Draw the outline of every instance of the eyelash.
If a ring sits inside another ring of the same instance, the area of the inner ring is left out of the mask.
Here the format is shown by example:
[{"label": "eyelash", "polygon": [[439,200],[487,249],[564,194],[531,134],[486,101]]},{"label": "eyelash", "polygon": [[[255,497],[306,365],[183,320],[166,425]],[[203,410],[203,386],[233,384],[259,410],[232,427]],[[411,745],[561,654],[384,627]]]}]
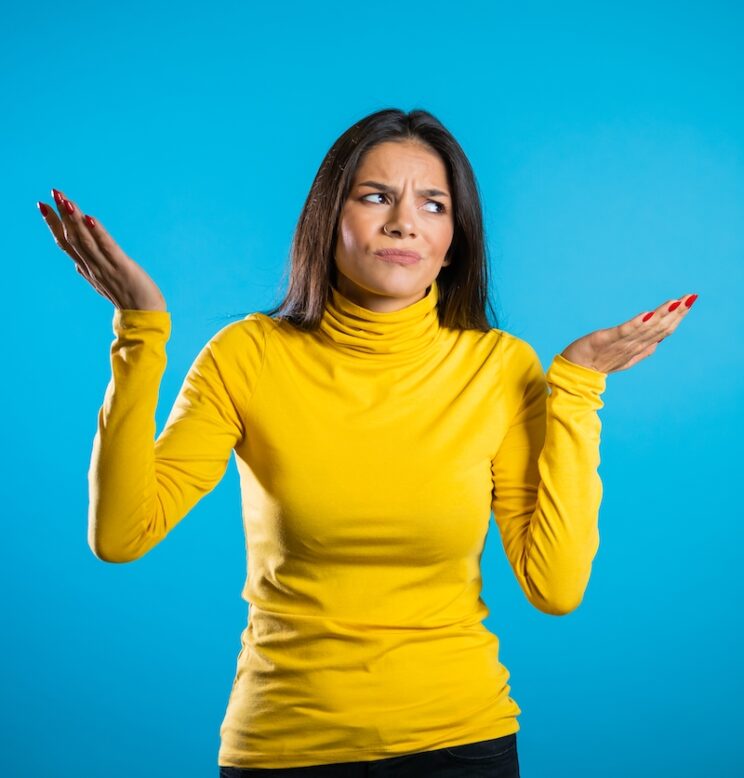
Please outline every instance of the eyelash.
[{"label": "eyelash", "polygon": [[[448,212],[445,204],[435,200],[430,199],[426,202],[431,202],[436,204],[440,206],[440,210],[436,213],[442,214]],[[363,200],[367,197],[372,196],[378,196],[388,198],[388,195],[385,193],[379,192],[364,195],[361,199]]]}]

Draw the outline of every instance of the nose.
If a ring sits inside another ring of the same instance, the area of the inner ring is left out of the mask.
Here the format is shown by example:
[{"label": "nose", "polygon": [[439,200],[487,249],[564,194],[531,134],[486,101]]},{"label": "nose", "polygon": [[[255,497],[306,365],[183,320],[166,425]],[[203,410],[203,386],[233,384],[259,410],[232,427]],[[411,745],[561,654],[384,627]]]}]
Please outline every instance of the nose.
[{"label": "nose", "polygon": [[385,225],[387,232],[406,236],[414,234],[415,230],[415,222],[413,214],[415,213],[415,206],[406,203],[401,199],[393,208]]}]

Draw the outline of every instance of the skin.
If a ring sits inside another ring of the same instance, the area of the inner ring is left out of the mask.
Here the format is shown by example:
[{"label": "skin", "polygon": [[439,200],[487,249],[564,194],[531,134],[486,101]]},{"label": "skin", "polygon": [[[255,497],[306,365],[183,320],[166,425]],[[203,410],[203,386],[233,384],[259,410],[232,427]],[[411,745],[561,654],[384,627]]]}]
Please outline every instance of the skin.
[{"label": "skin", "polygon": [[52,189],[52,194],[59,209],[59,215],[47,204],[39,201],[37,205],[56,243],[74,262],[78,273],[101,295],[111,301],[116,308],[122,310],[167,310],[166,302],[160,290],[144,269],[124,253],[99,221],[85,214],[59,190]]},{"label": "skin", "polygon": [[693,294],[666,301],[652,312],[642,312],[620,325],[595,331],[572,342],[562,353],[565,358],[575,363],[606,374],[622,371],[627,369],[654,353],[660,341],[671,334],[688,314],[698,295]]},{"label": "skin", "polygon": [[[393,312],[409,306],[423,298],[442,267],[450,263],[447,253],[454,235],[453,209],[446,167],[439,156],[418,141],[380,143],[367,152],[357,169],[349,194],[340,214],[335,254],[338,291],[357,304],[375,312]],[[382,261],[373,252],[383,248],[400,248],[418,251],[423,259],[412,266]],[[390,185],[395,192],[385,192],[374,186],[358,184],[369,180]],[[418,190],[439,189],[446,195],[419,195]]]}]

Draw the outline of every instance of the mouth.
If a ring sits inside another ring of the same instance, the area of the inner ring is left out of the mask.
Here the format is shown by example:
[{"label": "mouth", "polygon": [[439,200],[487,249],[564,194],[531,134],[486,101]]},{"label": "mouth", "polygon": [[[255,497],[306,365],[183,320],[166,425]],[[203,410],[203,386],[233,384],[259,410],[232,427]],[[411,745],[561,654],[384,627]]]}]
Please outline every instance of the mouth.
[{"label": "mouth", "polygon": [[384,261],[393,262],[401,264],[414,264],[421,260],[421,255],[417,252],[412,250],[394,249],[382,249],[375,252],[375,255],[380,259]]}]

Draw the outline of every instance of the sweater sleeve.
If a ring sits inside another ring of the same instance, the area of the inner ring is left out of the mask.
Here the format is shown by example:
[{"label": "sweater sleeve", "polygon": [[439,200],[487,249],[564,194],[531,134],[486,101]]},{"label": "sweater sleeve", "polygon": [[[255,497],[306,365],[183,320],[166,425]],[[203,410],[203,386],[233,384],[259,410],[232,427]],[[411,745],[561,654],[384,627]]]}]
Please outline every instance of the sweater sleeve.
[{"label": "sweater sleeve", "polygon": [[[111,347],[111,377],[99,413],[88,474],[89,491],[88,542],[96,556],[107,562],[127,562],[140,558],[161,541],[204,495],[214,488],[225,473],[231,452],[245,435],[241,409],[247,401],[261,360],[262,338],[257,320],[233,323],[223,328],[202,348],[188,372],[160,435],[155,439],[157,406],[160,383],[167,363],[165,346],[171,332],[171,319],[168,311],[115,310],[113,319],[114,341]],[[246,354],[245,364],[237,365],[231,344],[238,336]]]},{"label": "sweater sleeve", "polygon": [[607,374],[576,364],[557,353],[546,377],[534,348],[521,339],[511,336],[506,347],[503,374],[519,376],[506,391],[516,409],[507,432],[492,462],[493,487],[492,508],[508,560],[524,593],[535,607],[548,614],[563,615],[577,608],[583,598],[590,576],[592,563],[599,546],[598,518],[603,489],[598,471],[601,424],[597,411],[604,406],[600,396],[605,389]]}]

